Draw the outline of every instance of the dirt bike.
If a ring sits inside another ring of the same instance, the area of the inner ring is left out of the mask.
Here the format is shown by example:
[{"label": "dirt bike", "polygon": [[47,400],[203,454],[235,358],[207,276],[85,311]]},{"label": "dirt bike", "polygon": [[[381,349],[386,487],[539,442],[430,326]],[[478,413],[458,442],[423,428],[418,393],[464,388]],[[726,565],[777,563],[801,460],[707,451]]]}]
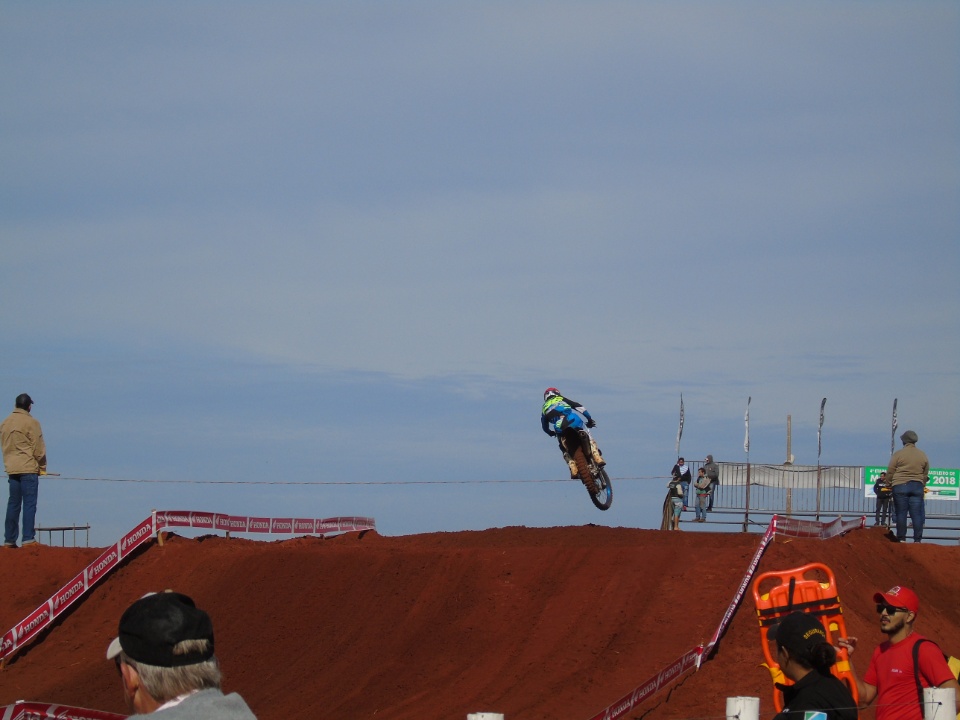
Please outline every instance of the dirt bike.
[{"label": "dirt bike", "polygon": [[612,503],[612,485],[604,467],[598,465],[594,459],[590,436],[585,430],[568,427],[561,432],[560,443],[566,455],[573,459],[576,465],[579,478],[586,488],[592,502],[599,510],[608,510]]}]

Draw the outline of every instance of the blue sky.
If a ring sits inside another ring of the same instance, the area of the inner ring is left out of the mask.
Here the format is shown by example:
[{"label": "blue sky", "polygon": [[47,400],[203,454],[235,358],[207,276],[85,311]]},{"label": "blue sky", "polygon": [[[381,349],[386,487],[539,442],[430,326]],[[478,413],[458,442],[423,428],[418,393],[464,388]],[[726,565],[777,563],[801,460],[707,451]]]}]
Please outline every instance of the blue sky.
[{"label": "blue sky", "polygon": [[[782,462],[790,414],[796,462],[816,464],[818,405],[827,396],[822,461],[826,464],[881,464],[889,457],[891,402],[898,397],[900,428],[915,428],[935,467],[960,467],[960,7],[954,2],[601,2],[42,3],[1,1],[0,9],[0,402],[30,391],[49,446],[51,477],[41,483],[41,524],[91,523],[93,544],[108,544],[155,508],[298,516],[372,515],[385,535],[517,525],[601,524],[658,527],[664,476],[673,464],[680,394],[687,410],[681,453],[742,461],[745,400],[751,395],[751,461]],[[614,508],[601,514],[564,478],[565,466],[538,421],[542,390],[552,384],[589,407],[616,483]]]}]

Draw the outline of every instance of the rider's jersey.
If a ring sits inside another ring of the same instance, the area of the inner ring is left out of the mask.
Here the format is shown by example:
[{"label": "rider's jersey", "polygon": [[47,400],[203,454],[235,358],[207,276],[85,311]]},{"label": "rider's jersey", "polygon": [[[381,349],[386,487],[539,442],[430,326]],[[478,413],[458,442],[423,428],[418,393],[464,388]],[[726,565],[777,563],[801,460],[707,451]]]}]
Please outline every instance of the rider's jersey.
[{"label": "rider's jersey", "polygon": [[550,397],[544,402],[542,410],[541,421],[543,431],[549,435],[554,433],[559,434],[566,428],[571,427],[575,429],[584,429],[584,423],[580,415],[591,421],[590,413],[581,404],[562,396],[556,395]]}]

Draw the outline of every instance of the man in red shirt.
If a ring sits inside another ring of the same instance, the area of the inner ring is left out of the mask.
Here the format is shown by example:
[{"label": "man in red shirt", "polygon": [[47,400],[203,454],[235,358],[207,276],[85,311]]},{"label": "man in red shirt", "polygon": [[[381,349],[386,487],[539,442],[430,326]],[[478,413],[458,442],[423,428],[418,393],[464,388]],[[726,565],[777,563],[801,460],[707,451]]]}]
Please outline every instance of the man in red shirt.
[{"label": "man in red shirt", "polygon": [[[960,688],[938,646],[928,640],[919,645],[916,664],[914,660],[914,646],[924,638],[912,630],[920,607],[917,595],[909,588],[897,586],[885,593],[876,593],[874,597],[880,617],[880,630],[889,637],[875,649],[868,669],[863,679],[856,678],[861,708],[869,705],[874,699],[878,699],[876,720],[922,720],[923,712],[917,686],[917,677],[923,687],[951,687],[957,695],[957,711],[960,712]],[[857,644],[857,637],[838,638],[838,643],[852,654]]]}]

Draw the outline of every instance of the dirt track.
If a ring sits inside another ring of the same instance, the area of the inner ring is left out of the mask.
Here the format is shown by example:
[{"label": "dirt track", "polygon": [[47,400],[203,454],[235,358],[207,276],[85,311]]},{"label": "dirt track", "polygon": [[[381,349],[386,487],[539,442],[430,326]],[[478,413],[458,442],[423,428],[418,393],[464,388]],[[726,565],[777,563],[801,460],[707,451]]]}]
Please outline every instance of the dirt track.
[{"label": "dirt track", "polygon": [[[22,698],[125,713],[117,676],[103,654],[125,606],[148,591],[172,588],[192,595],[213,616],[227,691],[240,691],[261,720],[306,716],[326,719],[455,720],[477,711],[503,712],[508,720],[587,719],[638,686],[685,651],[711,638],[759,543],[758,535],[668,532],[587,526],[540,529],[516,528],[397,537],[352,534],[330,539],[305,538],[269,543],[212,537],[190,540],[174,536],[132,558],[40,640],[0,673],[0,706]],[[960,547],[889,543],[878,530],[862,530],[828,541],[775,539],[765,554],[758,571],[793,568],[817,560],[835,572],[848,629],[868,647],[853,662],[863,672],[873,644],[880,641],[872,593],[899,583],[916,588],[922,601],[918,630],[960,654]],[[630,715],[653,719],[722,716],[728,695],[760,696],[762,719],[774,715],[770,679],[764,668],[752,598],[747,597],[713,658],[699,670]],[[0,625],[6,631],[100,554],[100,549],[37,547],[0,551]]]}]

